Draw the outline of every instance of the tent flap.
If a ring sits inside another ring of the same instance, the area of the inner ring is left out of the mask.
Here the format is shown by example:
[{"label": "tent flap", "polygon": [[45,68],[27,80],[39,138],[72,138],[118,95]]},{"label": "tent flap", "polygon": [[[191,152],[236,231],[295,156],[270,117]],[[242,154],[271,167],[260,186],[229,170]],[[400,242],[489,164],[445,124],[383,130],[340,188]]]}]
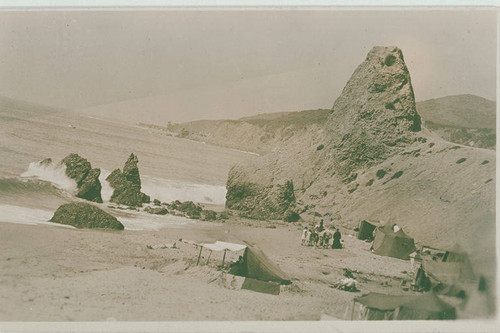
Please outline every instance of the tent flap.
[{"label": "tent flap", "polygon": [[291,283],[290,277],[285,273],[275,264],[259,249],[253,246],[248,245],[245,251],[241,262],[231,268],[230,273],[258,280],[277,282],[281,284],[287,284]]},{"label": "tent flap", "polygon": [[245,289],[254,291],[264,293],[275,295],[279,295],[280,291],[280,284],[275,282],[267,282],[254,279],[250,278],[245,278],[245,279],[241,288],[241,289]]},{"label": "tent flap", "polygon": [[433,293],[428,293],[420,295],[388,295],[376,293],[370,293],[354,299],[354,305],[351,316],[352,320],[418,320],[441,319],[456,319],[454,307],[446,303]]},{"label": "tent flap", "polygon": [[358,234],[358,239],[363,240],[368,239],[373,237],[374,229],[375,231],[376,226],[374,223],[364,220],[360,222]]}]

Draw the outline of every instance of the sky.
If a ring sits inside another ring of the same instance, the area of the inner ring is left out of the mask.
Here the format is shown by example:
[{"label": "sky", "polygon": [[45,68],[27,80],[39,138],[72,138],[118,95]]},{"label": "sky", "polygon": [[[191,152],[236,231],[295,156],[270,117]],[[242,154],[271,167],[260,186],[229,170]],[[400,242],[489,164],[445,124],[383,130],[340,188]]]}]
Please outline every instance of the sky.
[{"label": "sky", "polygon": [[330,108],[357,66],[364,60],[369,50],[376,45],[394,45],[401,48],[410,72],[417,101],[457,94],[474,94],[496,101],[496,12],[489,10],[334,10],[328,9],[300,10],[290,8],[278,10],[92,10],[60,10],[0,11],[0,95],[25,101],[93,114],[161,124],[167,121],[179,122],[200,119],[233,119],[261,113]]}]

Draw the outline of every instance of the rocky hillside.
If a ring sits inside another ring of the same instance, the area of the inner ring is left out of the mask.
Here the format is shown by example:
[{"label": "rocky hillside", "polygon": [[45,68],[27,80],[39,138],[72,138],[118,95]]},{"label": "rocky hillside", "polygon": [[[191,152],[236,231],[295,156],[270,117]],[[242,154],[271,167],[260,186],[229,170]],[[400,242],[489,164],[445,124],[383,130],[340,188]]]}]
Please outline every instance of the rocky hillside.
[{"label": "rocky hillside", "polygon": [[[258,153],[262,155],[267,153],[293,136],[305,131],[316,131],[323,127],[331,111],[330,109],[321,109],[293,112],[269,113],[233,120],[203,120],[177,124],[170,124],[165,127],[147,124],[140,124],[143,126],[156,129],[171,135],[221,146]],[[429,100],[415,103],[417,110],[422,119],[422,125],[447,141],[482,148],[494,149],[496,141],[496,106],[495,102],[473,95],[458,95]]]},{"label": "rocky hillside", "polygon": [[[324,125],[316,131],[305,131],[291,137],[271,153],[259,158],[251,165],[237,165],[230,171],[227,184],[227,207],[240,210],[246,215],[257,218],[284,218],[284,208],[298,212],[304,220],[311,221],[314,216],[321,216],[327,220],[353,229],[363,219],[397,223],[419,243],[439,247],[459,242],[471,252],[476,260],[491,263],[495,250],[495,151],[450,144],[421,126],[421,120],[417,110],[410,76],[400,49],[393,47],[375,47],[369,53],[365,61],[357,68],[334,105]],[[285,199],[284,192],[291,181],[294,193],[293,203]]]},{"label": "rocky hillside", "polygon": [[425,127],[441,136],[445,140],[470,146],[491,149],[495,149],[496,143],[496,103],[478,96],[470,95],[457,95],[434,99],[417,103],[417,109],[423,120]]},{"label": "rocky hillside", "polygon": [[202,120],[179,124],[170,124],[166,127],[157,126],[145,124],[140,125],[162,131],[168,134],[230,148],[263,154],[270,152],[276,147],[292,137],[301,133],[320,130],[328,117],[330,110],[323,109],[294,112],[271,113],[242,118],[237,120]]}]

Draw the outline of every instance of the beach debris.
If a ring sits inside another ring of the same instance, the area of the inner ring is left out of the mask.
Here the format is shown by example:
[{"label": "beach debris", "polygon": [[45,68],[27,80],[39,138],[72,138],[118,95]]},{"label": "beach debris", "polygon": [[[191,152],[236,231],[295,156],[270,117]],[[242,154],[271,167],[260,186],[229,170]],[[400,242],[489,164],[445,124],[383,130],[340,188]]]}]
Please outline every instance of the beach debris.
[{"label": "beach debris", "polygon": [[351,278],[342,278],[338,283],[331,285],[331,287],[337,289],[346,291],[351,292],[355,292],[359,291],[357,288],[357,282],[355,279]]}]

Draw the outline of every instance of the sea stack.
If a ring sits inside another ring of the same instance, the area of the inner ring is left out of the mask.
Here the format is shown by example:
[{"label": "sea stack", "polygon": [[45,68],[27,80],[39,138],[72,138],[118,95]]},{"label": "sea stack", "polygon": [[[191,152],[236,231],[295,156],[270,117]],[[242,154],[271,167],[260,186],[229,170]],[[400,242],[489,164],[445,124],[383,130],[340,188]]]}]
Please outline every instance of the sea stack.
[{"label": "sea stack", "polygon": [[122,204],[134,207],[141,207],[143,203],[150,203],[150,197],[141,192],[141,184],[138,166],[138,157],[132,153],[124,165],[123,172],[119,169],[115,169],[106,179],[114,190],[112,195],[110,201],[115,203]]},{"label": "sea stack", "polygon": [[414,94],[409,73],[404,60],[402,51],[396,47],[377,47],[373,48],[368,54],[365,61],[357,68],[334,104],[327,125],[327,134],[330,141],[327,145],[332,150],[337,170],[341,175],[345,176],[361,166],[370,166],[388,158],[394,151],[393,147],[403,147],[415,140],[414,132],[421,131],[421,119],[417,112]]},{"label": "sea stack", "polygon": [[[78,190],[76,196],[92,202],[102,203],[101,190],[101,185],[99,180],[100,172],[101,172],[99,168],[92,169],[90,162],[77,154],[73,153],[64,158],[60,163],[66,165],[66,175],[76,181]],[[48,163],[46,159],[41,163]]]},{"label": "sea stack", "polygon": [[[364,62],[359,65],[346,85],[341,95],[335,102],[321,134],[307,133],[289,140],[275,151],[260,158],[250,165],[237,165],[230,170],[227,185],[226,207],[233,209],[242,210],[248,217],[274,219],[283,219],[283,212],[296,204],[281,201],[283,186],[291,183],[298,202],[302,203],[302,212],[315,206],[315,202],[327,196],[329,192],[339,192],[341,187],[351,186],[345,189],[346,194],[354,192],[359,185],[348,184],[354,181],[358,175],[358,170],[368,168],[384,161],[391,156],[401,151],[417,140],[416,134],[421,128],[421,120],[416,110],[415,99],[409,72],[405,64],[402,52],[398,47],[374,47],[368,54]],[[317,194],[302,195],[315,186]]]}]

